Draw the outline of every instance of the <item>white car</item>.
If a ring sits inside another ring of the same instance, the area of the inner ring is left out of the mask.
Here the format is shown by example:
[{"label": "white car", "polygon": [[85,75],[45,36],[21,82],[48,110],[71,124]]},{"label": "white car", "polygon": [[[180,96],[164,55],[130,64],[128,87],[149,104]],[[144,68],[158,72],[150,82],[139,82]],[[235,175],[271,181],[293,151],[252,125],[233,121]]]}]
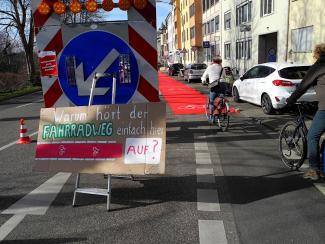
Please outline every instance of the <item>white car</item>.
[{"label": "white car", "polygon": [[[310,67],[309,65],[301,65],[286,63],[266,63],[257,65],[250,69],[233,84],[233,94],[235,102],[240,102],[242,100],[261,106],[264,113],[267,114],[271,114],[275,111],[273,110],[282,108],[286,104],[286,100],[295,90]],[[298,101],[303,101],[312,102],[316,101],[316,94],[314,88],[310,88]]]},{"label": "white car", "polygon": [[184,74],[184,80],[188,82],[189,83],[194,80],[200,80],[203,74],[207,67],[207,65],[203,63],[204,64],[190,64],[185,67]]}]

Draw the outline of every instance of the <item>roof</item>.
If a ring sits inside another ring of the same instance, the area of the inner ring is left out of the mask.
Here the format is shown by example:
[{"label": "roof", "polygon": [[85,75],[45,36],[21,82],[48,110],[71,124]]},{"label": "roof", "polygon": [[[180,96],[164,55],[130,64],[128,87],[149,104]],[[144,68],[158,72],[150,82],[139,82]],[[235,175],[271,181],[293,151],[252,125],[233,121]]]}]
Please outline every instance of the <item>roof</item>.
[{"label": "roof", "polygon": [[278,62],[270,62],[266,63],[259,64],[259,65],[263,65],[271,67],[279,70],[280,69],[286,68],[289,67],[306,66],[310,66],[310,64],[300,64],[294,63]]}]

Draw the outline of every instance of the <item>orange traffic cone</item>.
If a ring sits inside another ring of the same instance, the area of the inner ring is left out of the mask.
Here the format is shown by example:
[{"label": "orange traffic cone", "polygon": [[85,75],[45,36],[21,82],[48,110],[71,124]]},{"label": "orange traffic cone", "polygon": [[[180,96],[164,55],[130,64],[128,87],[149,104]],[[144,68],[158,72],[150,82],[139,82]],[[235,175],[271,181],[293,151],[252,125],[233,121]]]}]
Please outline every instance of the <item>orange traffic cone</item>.
[{"label": "orange traffic cone", "polygon": [[21,118],[20,121],[20,138],[18,142],[17,140],[17,144],[29,144],[31,141],[30,137],[27,134],[27,128],[25,128],[25,122],[23,118]]}]

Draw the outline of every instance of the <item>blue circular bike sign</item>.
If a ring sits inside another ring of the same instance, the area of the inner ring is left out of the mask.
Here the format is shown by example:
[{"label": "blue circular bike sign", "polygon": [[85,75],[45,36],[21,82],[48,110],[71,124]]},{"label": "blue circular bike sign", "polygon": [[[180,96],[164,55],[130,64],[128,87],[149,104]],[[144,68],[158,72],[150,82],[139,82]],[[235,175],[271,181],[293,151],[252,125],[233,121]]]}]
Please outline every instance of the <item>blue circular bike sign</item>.
[{"label": "blue circular bike sign", "polygon": [[[88,105],[92,81],[95,73],[104,73],[115,74],[117,79],[115,103],[120,104],[124,104],[129,102],[137,88],[139,80],[139,71],[137,62],[135,56],[129,46],[120,38],[110,33],[103,31],[90,31],[81,34],[70,41],[63,50],[59,60],[59,67],[58,72],[60,85],[68,98],[77,106],[84,106]],[[103,77],[98,80],[94,90],[93,105],[108,104],[112,104],[112,77]]]}]

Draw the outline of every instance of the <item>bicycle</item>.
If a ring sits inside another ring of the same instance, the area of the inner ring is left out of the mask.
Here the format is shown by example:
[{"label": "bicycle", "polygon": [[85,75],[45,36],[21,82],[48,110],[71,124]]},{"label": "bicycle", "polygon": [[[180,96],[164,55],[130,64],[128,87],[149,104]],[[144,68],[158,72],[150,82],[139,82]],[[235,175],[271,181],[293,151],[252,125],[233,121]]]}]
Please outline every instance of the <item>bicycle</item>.
[{"label": "bicycle", "polygon": [[286,165],[285,166],[293,170],[298,170],[304,162],[306,158],[307,154],[307,138],[308,130],[305,122],[305,118],[311,119],[302,111],[308,105],[304,103],[298,103],[297,106],[298,114],[295,120],[286,123],[282,128],[280,132],[279,139],[279,150],[282,162]]},{"label": "bicycle", "polygon": [[[227,99],[225,98],[224,94],[219,94],[214,100],[214,102],[213,119],[212,124],[218,125],[217,126],[220,130],[224,132],[228,129],[230,121],[229,112],[229,103]],[[208,95],[207,100],[207,102],[205,108],[205,114],[207,118],[207,119],[211,124],[210,117],[210,100]]]}]

